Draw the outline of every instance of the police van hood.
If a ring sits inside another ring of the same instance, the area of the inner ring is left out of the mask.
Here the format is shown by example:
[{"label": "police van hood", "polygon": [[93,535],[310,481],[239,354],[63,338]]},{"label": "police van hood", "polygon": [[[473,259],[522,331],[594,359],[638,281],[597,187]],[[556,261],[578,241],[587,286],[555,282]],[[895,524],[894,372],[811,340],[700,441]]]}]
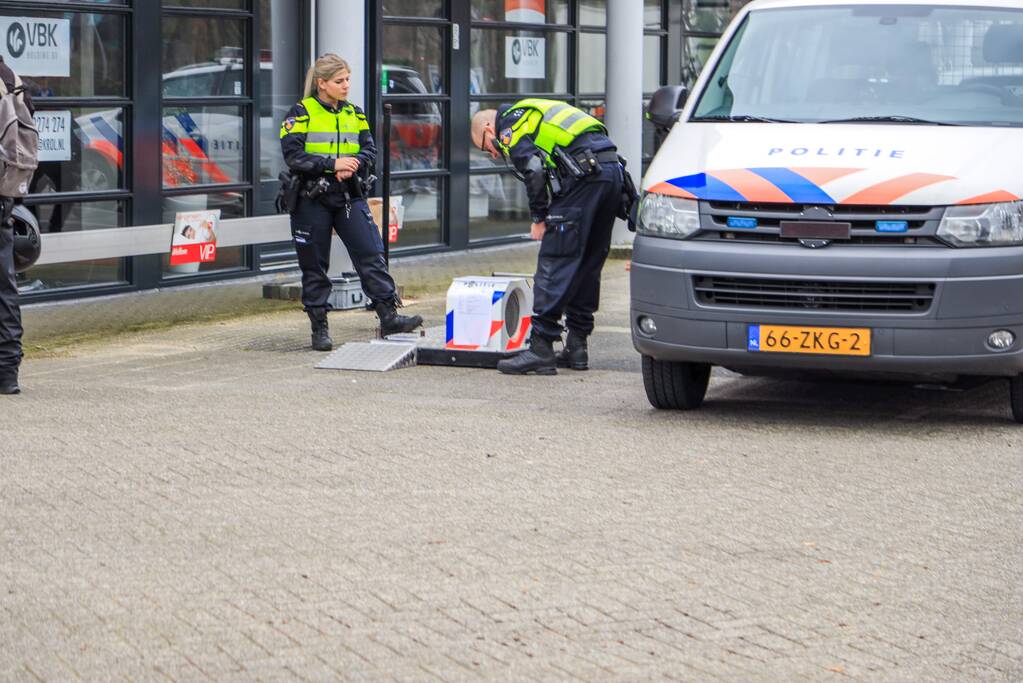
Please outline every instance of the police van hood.
[{"label": "police van hood", "polygon": [[1018,128],[969,127],[942,127],[927,125],[863,124],[690,123],[677,123],[653,160],[642,185],[646,191],[688,198],[733,202],[747,202],[930,206],[1014,201],[1023,196],[1023,136]]}]

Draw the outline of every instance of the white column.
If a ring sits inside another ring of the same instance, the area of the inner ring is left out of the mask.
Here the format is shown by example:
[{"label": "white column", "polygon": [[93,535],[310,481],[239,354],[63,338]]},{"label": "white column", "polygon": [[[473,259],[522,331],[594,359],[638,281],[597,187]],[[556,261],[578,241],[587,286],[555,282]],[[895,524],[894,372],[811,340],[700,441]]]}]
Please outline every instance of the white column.
[{"label": "white column", "polygon": [[[606,79],[606,109],[605,122],[608,127],[611,139],[616,143],[620,154],[628,160],[629,170],[638,184],[641,173],[642,144],[643,64],[643,3],[636,0],[608,0],[607,24]],[[633,236],[627,229],[625,222],[617,220],[612,239],[612,244],[630,244]]]},{"label": "white column", "polygon": [[[349,100],[365,109],[369,81],[375,81],[375,74],[368,72],[365,58],[367,39],[366,0],[316,0],[314,28],[316,37],[315,56],[330,52],[336,53],[348,62],[351,68],[352,79]],[[332,278],[340,277],[341,273],[355,270],[350,256],[335,233],[331,241],[330,267],[327,274]]]},{"label": "white column", "polygon": [[365,96],[368,90],[370,80],[375,80],[375,75],[368,72],[365,57],[367,39],[366,0],[316,0],[315,30],[316,38],[316,56],[329,52],[336,53],[348,62],[352,70],[352,82],[349,100],[365,109]]}]

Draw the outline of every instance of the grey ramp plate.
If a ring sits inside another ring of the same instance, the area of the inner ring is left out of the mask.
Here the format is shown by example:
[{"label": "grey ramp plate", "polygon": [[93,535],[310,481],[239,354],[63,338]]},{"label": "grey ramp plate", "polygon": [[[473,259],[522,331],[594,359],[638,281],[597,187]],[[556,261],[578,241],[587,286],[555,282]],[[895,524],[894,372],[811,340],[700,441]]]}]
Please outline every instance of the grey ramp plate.
[{"label": "grey ramp plate", "polygon": [[316,369],[354,370],[382,372],[411,366],[415,364],[415,353],[416,347],[415,343],[397,342],[378,343],[368,342],[351,342],[345,344],[316,365]]}]

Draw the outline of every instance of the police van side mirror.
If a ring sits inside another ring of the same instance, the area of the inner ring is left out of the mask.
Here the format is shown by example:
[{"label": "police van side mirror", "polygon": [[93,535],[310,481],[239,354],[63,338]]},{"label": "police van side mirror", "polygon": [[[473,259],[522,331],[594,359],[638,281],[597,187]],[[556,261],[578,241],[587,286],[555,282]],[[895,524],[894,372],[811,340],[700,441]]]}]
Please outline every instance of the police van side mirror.
[{"label": "police van side mirror", "polygon": [[670,130],[678,120],[689,94],[688,89],[684,86],[664,86],[654,93],[647,108],[646,117],[656,127],[665,131]]}]

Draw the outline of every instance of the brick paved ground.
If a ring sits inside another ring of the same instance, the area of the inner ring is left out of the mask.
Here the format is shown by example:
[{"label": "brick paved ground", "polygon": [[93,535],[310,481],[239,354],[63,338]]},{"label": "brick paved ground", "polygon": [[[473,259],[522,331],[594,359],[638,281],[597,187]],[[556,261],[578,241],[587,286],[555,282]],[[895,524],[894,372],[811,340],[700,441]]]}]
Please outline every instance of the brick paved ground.
[{"label": "brick paved ground", "polygon": [[[418,368],[380,375],[315,371],[302,314],[286,313],[129,336],[59,357],[26,361],[23,396],[0,403],[0,680],[650,680],[1020,680],[1023,676],[1022,430],[1009,422],[1002,384],[956,394],[847,384],[814,385],[716,375],[704,410],[688,415],[653,412],[646,402],[627,332],[627,281],[620,263],[609,266],[591,372],[523,379],[464,369]],[[373,320],[366,312],[333,315],[335,338],[365,338]],[[441,300],[418,305],[435,325],[441,320]]]}]

